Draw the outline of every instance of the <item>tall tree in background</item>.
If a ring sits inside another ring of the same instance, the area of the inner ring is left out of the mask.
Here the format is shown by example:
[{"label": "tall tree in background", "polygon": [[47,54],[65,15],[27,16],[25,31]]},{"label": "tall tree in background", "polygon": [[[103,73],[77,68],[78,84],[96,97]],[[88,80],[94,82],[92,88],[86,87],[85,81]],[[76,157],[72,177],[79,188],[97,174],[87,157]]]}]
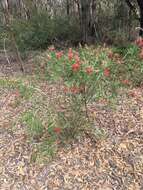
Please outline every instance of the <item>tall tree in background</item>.
[{"label": "tall tree in background", "polygon": [[[135,15],[137,20],[139,20],[140,24],[140,29],[141,27],[139,34],[141,36],[143,36],[143,0],[135,0],[137,1],[129,0],[125,0],[131,11],[134,12]],[[139,10],[139,17],[137,11],[137,9],[138,9],[136,5],[137,4],[138,4]]]},{"label": "tall tree in background", "polygon": [[15,7],[17,1],[15,0],[10,1],[8,0],[2,0],[1,2],[5,18],[5,26],[10,37],[11,42],[12,42],[14,52],[15,51],[17,62],[19,63],[20,69],[23,73],[24,72],[24,68],[22,59],[21,58],[20,53],[18,49],[17,42],[16,44],[15,36],[11,28],[12,14],[12,9],[14,4]]},{"label": "tall tree in background", "polygon": [[67,16],[71,15],[70,14],[70,4],[69,0],[66,0],[67,13]]},{"label": "tall tree in background", "polygon": [[[108,43],[114,43],[120,39],[124,42],[129,39],[133,40],[136,36],[135,27],[139,25],[140,21],[140,27],[143,28],[143,0],[116,0],[112,1],[98,0],[0,0],[0,4],[2,4],[3,10],[0,20],[6,20],[10,18],[12,22],[13,26],[17,32],[17,37],[20,32],[20,27],[16,27],[21,24],[21,21],[28,24],[29,28],[24,27],[25,35],[19,35],[19,37],[25,37],[25,41],[29,37],[31,42],[37,39],[37,44],[42,42],[43,44],[52,43],[54,38],[67,43],[79,44],[77,43],[81,42],[91,44],[96,41],[100,41]],[[143,31],[140,29],[140,36],[143,36]],[[42,35],[44,32],[45,31],[45,35]],[[17,40],[18,42],[23,40]],[[32,28],[34,31],[31,32]],[[46,41],[43,43],[44,39]],[[40,23],[44,23],[43,25]]]},{"label": "tall tree in background", "polygon": [[81,23],[82,35],[82,39],[85,44],[88,40],[88,36],[89,32],[88,29],[89,31],[90,16],[90,6],[91,0],[80,0],[81,6]]},{"label": "tall tree in background", "polygon": [[88,39],[92,39],[91,37],[95,38],[95,19],[96,13],[95,15],[96,9],[96,0],[80,0],[81,8],[81,23],[82,37],[82,41],[86,43],[90,40]]}]

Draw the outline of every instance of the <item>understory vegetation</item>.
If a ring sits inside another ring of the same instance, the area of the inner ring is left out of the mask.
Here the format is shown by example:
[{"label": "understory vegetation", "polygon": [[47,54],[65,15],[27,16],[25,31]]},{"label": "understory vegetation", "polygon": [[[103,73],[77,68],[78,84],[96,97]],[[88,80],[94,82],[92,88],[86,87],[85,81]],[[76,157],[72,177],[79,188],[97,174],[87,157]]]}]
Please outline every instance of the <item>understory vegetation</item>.
[{"label": "understory vegetation", "polygon": [[72,139],[77,138],[82,134],[85,134],[89,136],[96,142],[100,139],[106,139],[108,135],[107,131],[101,128],[99,128],[94,124],[96,113],[93,107],[94,104],[103,103],[110,109],[116,109],[116,100],[118,99],[118,95],[127,88],[129,89],[142,85],[143,77],[143,66],[142,61],[143,57],[142,50],[142,41],[141,39],[131,44],[125,49],[113,47],[113,48],[99,46],[95,48],[94,46],[88,46],[65,50],[56,50],[54,46],[50,46],[47,51],[45,51],[34,58],[35,66],[35,74],[28,78],[19,77],[15,79],[8,78],[6,79],[0,78],[0,87],[12,91],[15,95],[15,101],[10,106],[15,109],[17,109],[22,106],[26,108],[20,112],[18,116],[13,122],[13,127],[19,123],[26,127],[28,140],[33,144],[33,152],[31,158],[34,162],[52,158],[60,147],[69,143]]},{"label": "understory vegetation", "polygon": [[[123,91],[128,88],[140,87],[143,83],[143,53],[142,10],[142,5],[141,1],[101,1],[95,0],[89,1],[85,0],[77,1],[55,1],[45,4],[41,0],[39,4],[35,1],[20,1],[19,6],[13,1],[10,3],[4,1],[0,5],[1,12],[0,15],[0,47],[8,64],[10,65],[9,53],[14,54],[22,72],[23,76],[15,78],[0,78],[0,87],[12,91],[15,97],[15,101],[11,104],[12,108],[25,107],[18,115],[17,120],[12,122],[14,126],[19,123],[26,128],[28,140],[37,149],[33,153],[32,160],[35,161],[42,156],[53,157],[60,146],[65,145],[73,139],[83,134],[90,136],[95,142],[100,139],[105,139],[108,135],[107,131],[95,126],[95,118],[96,112],[93,108],[95,104],[100,104],[104,103],[109,109],[113,108],[116,109],[116,102],[119,94]],[[26,62],[30,57],[32,60],[32,66],[34,69],[34,74],[28,77],[25,72]]]},{"label": "understory vegetation", "polygon": [[0,0],[0,7],[0,189],[23,190],[68,190],[72,189],[87,190],[139,190],[143,189],[143,97],[143,0],[116,0],[112,1],[98,0]]}]

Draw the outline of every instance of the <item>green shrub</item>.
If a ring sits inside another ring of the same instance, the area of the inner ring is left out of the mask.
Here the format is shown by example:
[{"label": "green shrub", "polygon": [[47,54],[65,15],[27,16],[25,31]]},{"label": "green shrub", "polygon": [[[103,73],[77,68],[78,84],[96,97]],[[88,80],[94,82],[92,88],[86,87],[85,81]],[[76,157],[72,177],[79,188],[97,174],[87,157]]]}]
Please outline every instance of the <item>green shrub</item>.
[{"label": "green shrub", "polygon": [[121,55],[123,60],[124,64],[121,65],[120,68],[122,76],[126,76],[130,82],[131,82],[133,86],[138,86],[142,84],[143,80],[143,61],[139,56],[141,50],[135,44],[131,44],[126,47],[117,47],[114,49],[113,50],[114,53],[117,53]]},{"label": "green shrub", "polygon": [[67,40],[73,42],[79,41],[81,35],[80,30],[80,26],[79,21],[74,18],[63,17],[62,15],[62,17],[58,17],[54,18],[54,24],[55,38],[56,38],[62,41],[66,41]]},{"label": "green shrub", "polygon": [[24,84],[25,83],[21,80],[17,80],[5,79],[0,79],[0,87],[4,88],[13,89],[17,90],[18,91],[20,96],[23,98],[28,100],[29,99],[33,96],[34,92],[35,91],[33,86],[28,85]]},{"label": "green shrub", "polygon": [[12,25],[13,33],[14,33],[19,50],[23,51],[30,50],[43,49],[48,48],[46,47],[54,42],[52,41],[65,41],[78,40],[80,35],[79,26],[77,22],[72,19],[62,17],[55,17],[51,18],[48,13],[43,11],[44,12],[35,13],[35,11],[29,20],[23,20],[15,19]]},{"label": "green shrub", "polygon": [[[92,125],[92,116],[90,118],[89,105],[99,100],[105,100],[109,103],[112,98],[116,97],[117,93],[120,88],[129,87],[133,85],[137,85],[143,81],[142,68],[142,61],[139,57],[139,49],[136,45],[132,44],[128,47],[123,49],[115,48],[113,50],[106,48],[100,47],[95,49],[91,47],[79,48],[78,51],[71,49],[67,52],[58,52],[52,48],[49,49],[49,55],[47,55],[47,60],[42,67],[43,75],[42,77],[49,81],[60,84],[60,88],[59,92],[60,94],[58,102],[55,108],[57,116],[57,125],[62,128],[63,135],[69,137],[74,137],[78,132],[82,131]],[[63,104],[64,110],[60,108]]]},{"label": "green shrub", "polygon": [[16,41],[20,50],[22,51],[27,50],[34,50],[40,48],[44,48],[48,42],[52,37],[52,32],[53,34],[52,28],[52,24],[50,21],[49,16],[44,14],[45,13],[42,13],[38,15],[34,15],[28,20],[19,20],[17,19],[13,22],[12,27],[13,31],[15,35]]},{"label": "green shrub", "polygon": [[116,90],[120,87],[121,83],[120,79],[117,75],[118,71],[117,64],[108,57],[108,52],[102,48],[97,49],[93,49],[89,47],[84,47],[86,48],[81,48],[77,51],[69,48],[68,52],[57,52],[51,48],[49,54],[49,61],[47,58],[47,63],[44,64],[44,70],[42,65],[43,72],[45,79],[54,83],[60,83],[59,94],[57,103],[54,102],[52,106],[55,104],[55,111],[57,115],[57,120],[55,124],[61,129],[63,138],[67,139],[75,137],[78,133],[89,129],[93,125],[92,120],[93,119],[90,115],[89,108],[88,106],[92,103],[101,99],[108,99],[113,98],[116,94]]},{"label": "green shrub", "polygon": [[36,113],[35,115],[32,111],[30,112],[31,111],[27,112],[23,115],[22,120],[27,125],[28,133],[30,136],[31,137],[34,139],[39,139],[43,134],[44,128],[41,121],[36,115]]}]

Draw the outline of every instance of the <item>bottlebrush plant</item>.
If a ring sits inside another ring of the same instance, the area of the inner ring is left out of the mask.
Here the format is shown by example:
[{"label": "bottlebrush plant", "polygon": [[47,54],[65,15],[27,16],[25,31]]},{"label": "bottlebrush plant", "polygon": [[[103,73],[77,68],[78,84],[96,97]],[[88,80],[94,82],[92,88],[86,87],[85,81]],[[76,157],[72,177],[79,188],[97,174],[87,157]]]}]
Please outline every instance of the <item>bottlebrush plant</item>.
[{"label": "bottlebrush plant", "polygon": [[85,48],[81,48],[77,51],[70,48],[67,52],[57,52],[53,47],[49,52],[47,61],[44,65],[44,74],[45,78],[56,83],[60,84],[57,90],[60,95],[58,101],[55,106],[56,111],[58,116],[57,123],[58,127],[62,128],[62,132],[60,129],[60,133],[65,134],[63,135],[67,137],[71,136],[74,137],[78,131],[83,130],[83,127],[88,126],[92,123],[92,119],[91,115],[89,111],[89,105],[94,101],[105,98],[110,98],[114,96],[116,92],[116,89],[120,86],[121,82],[120,78],[116,77],[116,73],[118,73],[117,64],[108,56],[108,52],[101,48],[99,52],[97,50],[87,47]]}]

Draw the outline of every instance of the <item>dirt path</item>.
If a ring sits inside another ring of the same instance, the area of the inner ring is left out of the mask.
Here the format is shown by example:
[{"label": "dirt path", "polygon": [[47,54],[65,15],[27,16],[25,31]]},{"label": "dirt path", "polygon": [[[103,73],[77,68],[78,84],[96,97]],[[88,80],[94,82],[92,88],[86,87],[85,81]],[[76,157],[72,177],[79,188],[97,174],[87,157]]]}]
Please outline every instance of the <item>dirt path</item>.
[{"label": "dirt path", "polygon": [[34,163],[31,161],[33,148],[31,143],[27,137],[25,128],[17,119],[20,113],[24,111],[25,107],[30,105],[25,102],[23,104],[16,107],[13,106],[17,98],[17,93],[13,90],[9,90],[0,88],[0,190],[142,190],[143,188],[143,89],[134,89],[128,93],[128,96],[122,96],[118,101],[118,105],[116,109],[112,110],[103,105],[93,105],[96,114],[95,117],[95,127],[102,128],[107,132],[107,138],[98,140],[97,143],[93,142],[87,136],[81,137],[65,147],[60,149],[56,157],[51,162],[43,164],[39,163]]}]

